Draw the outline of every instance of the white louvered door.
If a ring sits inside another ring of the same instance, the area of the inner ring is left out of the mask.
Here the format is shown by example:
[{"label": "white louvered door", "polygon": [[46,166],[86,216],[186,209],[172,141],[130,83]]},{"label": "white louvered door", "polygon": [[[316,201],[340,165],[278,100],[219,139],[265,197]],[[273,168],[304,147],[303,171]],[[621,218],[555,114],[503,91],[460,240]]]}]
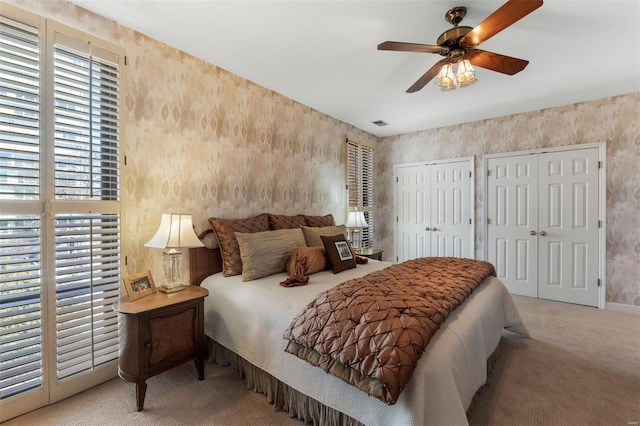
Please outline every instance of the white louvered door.
[{"label": "white louvered door", "polygon": [[428,164],[412,164],[396,166],[396,260],[400,262],[420,257],[437,256],[474,258],[474,232],[472,216],[472,209],[474,194],[471,173],[473,166],[473,159],[456,159],[435,162]]},{"label": "white louvered door", "polygon": [[77,31],[3,4],[0,16],[0,184],[0,355],[0,422],[64,398],[117,376],[118,341],[117,317],[110,306],[119,295],[120,279],[119,124],[119,69],[122,56],[117,47],[89,37]]},{"label": "white louvered door", "polygon": [[510,156],[499,156],[488,158],[486,163],[488,172],[486,197],[487,227],[487,259],[496,266],[497,275],[512,293],[591,306],[599,306],[600,240],[599,226],[600,192],[599,147],[556,150],[552,152],[521,154]]}]

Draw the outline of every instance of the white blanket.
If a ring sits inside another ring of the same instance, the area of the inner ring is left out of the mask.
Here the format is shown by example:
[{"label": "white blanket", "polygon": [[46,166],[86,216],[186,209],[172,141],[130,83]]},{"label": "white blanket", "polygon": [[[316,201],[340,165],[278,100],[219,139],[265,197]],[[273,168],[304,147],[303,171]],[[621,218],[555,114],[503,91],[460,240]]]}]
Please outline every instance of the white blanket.
[{"label": "white blanket", "polygon": [[244,283],[240,276],[228,277],[216,273],[201,284],[211,292],[205,300],[205,334],[216,341],[293,388],[367,425],[467,425],[466,411],[475,393],[486,381],[486,361],[498,345],[503,328],[528,335],[510,295],[502,283],[494,277],[487,278],[457,310],[453,312],[432,339],[420,360],[412,378],[395,405],[390,406],[316,367],[284,351],[287,343],[282,335],[295,316],[322,291],[347,280],[386,267],[389,263],[372,261],[336,275],[328,271],[311,275],[309,284],[300,287],[284,288],[278,284],[288,276],[284,273]]}]

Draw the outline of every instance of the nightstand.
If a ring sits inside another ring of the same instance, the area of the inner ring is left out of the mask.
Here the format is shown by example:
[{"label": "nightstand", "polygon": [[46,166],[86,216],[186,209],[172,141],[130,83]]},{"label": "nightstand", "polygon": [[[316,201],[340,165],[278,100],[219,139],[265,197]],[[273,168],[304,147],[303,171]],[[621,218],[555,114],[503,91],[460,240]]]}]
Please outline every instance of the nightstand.
[{"label": "nightstand", "polygon": [[382,255],[384,252],[384,250],[376,249],[354,249],[355,253],[359,256],[361,256],[376,260],[382,261]]},{"label": "nightstand", "polygon": [[137,412],[143,409],[148,378],[175,367],[187,361],[194,360],[199,381],[204,379],[204,356],[205,350],[203,305],[204,307],[204,297],[208,296],[208,290],[197,286],[186,286],[185,290],[168,294],[159,291],[131,302],[128,297],[121,298],[113,304],[114,311],[118,312],[120,318],[119,333],[119,360],[118,373],[122,379],[136,384]]}]

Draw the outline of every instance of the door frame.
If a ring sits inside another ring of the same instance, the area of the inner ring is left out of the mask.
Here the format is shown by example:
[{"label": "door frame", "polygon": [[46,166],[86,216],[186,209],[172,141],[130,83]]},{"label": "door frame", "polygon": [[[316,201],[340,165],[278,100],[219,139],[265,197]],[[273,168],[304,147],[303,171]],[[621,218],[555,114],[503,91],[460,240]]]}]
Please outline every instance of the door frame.
[{"label": "door frame", "polygon": [[598,262],[598,277],[600,281],[600,286],[598,294],[598,309],[606,309],[606,289],[607,285],[606,276],[606,167],[606,142],[593,142],[595,143],[578,144],[556,147],[552,147],[492,154],[485,154],[483,160],[483,193],[484,197],[483,216],[484,217],[483,224],[484,246],[483,253],[484,259],[488,259],[488,246],[487,242],[488,228],[488,224],[486,219],[488,216],[488,206],[486,194],[488,193],[488,181],[487,177],[488,163],[489,159],[509,157],[533,154],[538,154],[567,151],[574,151],[586,149],[598,148],[598,159],[600,164],[598,178],[598,211],[600,223],[598,235],[598,247],[599,251]]},{"label": "door frame", "polygon": [[393,246],[392,261],[396,261],[399,251],[398,246],[399,242],[398,237],[398,201],[397,197],[399,168],[424,165],[424,166],[450,163],[469,162],[469,169],[471,174],[470,178],[469,197],[471,221],[470,228],[470,243],[471,241],[470,256],[473,260],[476,256],[475,249],[476,249],[475,238],[476,217],[475,194],[475,156],[468,156],[466,157],[452,158],[448,159],[432,160],[398,164],[394,164],[394,176],[396,181],[394,187],[393,195],[394,215],[396,218],[396,222],[394,222],[393,233],[394,242]]}]

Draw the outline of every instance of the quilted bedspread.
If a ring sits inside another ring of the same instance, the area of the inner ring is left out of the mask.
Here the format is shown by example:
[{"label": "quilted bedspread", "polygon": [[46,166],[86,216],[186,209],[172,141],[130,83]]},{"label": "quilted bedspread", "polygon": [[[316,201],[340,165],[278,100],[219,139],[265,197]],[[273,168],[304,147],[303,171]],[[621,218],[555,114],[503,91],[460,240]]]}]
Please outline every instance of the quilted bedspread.
[{"label": "quilted bedspread", "polygon": [[315,365],[389,404],[394,404],[409,381],[419,359],[431,338],[452,311],[458,307],[485,278],[496,273],[493,265],[487,262],[460,258],[420,258],[395,265],[343,283],[321,294],[296,317],[283,335],[289,342],[285,350]]}]

